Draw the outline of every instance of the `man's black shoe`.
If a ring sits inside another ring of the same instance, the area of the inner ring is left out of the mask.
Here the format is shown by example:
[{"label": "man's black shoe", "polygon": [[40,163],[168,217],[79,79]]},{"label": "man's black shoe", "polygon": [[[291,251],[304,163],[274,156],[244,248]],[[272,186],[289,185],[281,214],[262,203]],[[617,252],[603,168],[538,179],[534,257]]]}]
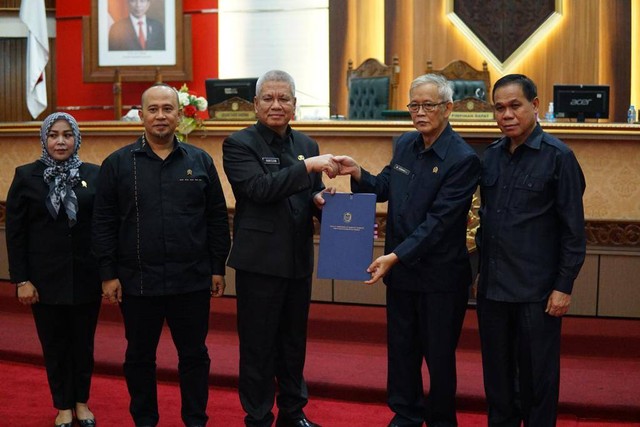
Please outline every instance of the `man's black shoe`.
[{"label": "man's black shoe", "polygon": [[276,422],[276,427],[321,427],[320,425],[313,422],[308,419],[304,415],[298,418],[294,419],[290,418],[289,416],[279,412]]}]

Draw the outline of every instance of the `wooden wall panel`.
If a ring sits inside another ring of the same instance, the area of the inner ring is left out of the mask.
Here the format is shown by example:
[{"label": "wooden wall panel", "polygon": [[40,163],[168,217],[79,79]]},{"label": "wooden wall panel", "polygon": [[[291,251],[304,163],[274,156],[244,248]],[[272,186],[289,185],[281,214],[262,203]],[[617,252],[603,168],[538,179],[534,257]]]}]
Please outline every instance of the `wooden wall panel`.
[{"label": "wooden wall panel", "polygon": [[573,287],[571,305],[568,314],[573,315],[584,315],[593,316],[597,315],[598,282],[599,272],[599,256],[596,254],[588,254]]},{"label": "wooden wall panel", "polygon": [[[523,73],[532,78],[538,86],[541,103],[544,107],[552,100],[552,88],[554,83],[598,83],[598,65],[597,56],[593,53],[598,51],[599,33],[593,29],[598,28],[600,7],[598,0],[582,0],[578,3],[574,0],[565,1],[564,17],[546,38],[532,48],[530,53],[504,73],[491,66],[489,66],[492,84],[503,75],[509,73]],[[415,67],[414,74],[423,73],[426,60],[432,60],[436,68],[441,68],[453,60],[462,59],[479,68],[484,58],[466,38],[449,20],[445,15],[444,2],[423,2],[417,1],[414,16],[414,43],[416,47],[414,54]],[[428,25],[420,24],[428,16]]]},{"label": "wooden wall panel", "polygon": [[373,58],[391,65],[391,58],[386,58],[385,39],[383,32],[385,27],[384,20],[386,4],[384,0],[329,0],[329,38],[330,60],[330,111],[332,115],[338,114],[347,116],[348,110],[347,88],[346,75],[349,60],[353,61],[355,68],[367,58]]},{"label": "wooden wall panel", "polygon": [[346,78],[347,66],[349,58],[350,49],[346,43],[348,30],[347,22],[349,17],[348,10],[348,3],[342,0],[329,0],[329,20],[330,24],[329,37],[329,45],[330,57],[329,61],[330,95],[330,115],[347,115],[347,101]]},{"label": "wooden wall panel", "polygon": [[[574,2],[566,2],[563,18],[554,30],[515,68],[510,72],[518,72],[528,75],[537,83],[542,115],[547,111],[548,102],[553,101],[553,84],[572,84],[576,83],[591,84],[599,84],[597,54],[599,42],[598,32],[593,30],[599,21],[598,12],[598,5],[592,1],[588,0],[581,3],[580,7],[575,7]],[[585,26],[580,23],[591,23]]]},{"label": "wooden wall panel", "polygon": [[24,88],[24,77],[20,81],[21,85],[14,83],[17,79],[15,75],[19,73],[24,76],[24,68],[25,64],[24,59],[26,44],[26,39],[0,39],[0,57],[5,58],[2,62],[0,69],[0,85],[3,95],[0,99],[0,120],[8,121],[12,119],[15,121],[20,120],[22,116],[22,109],[26,110],[26,104],[19,101],[24,98],[24,90],[19,90]]},{"label": "wooden wall panel", "polygon": [[[630,39],[630,2],[626,0],[564,0],[563,16],[559,23],[520,60],[503,72],[489,65],[492,83],[506,73],[523,73],[532,78],[538,86],[543,113],[552,99],[553,83],[610,84],[612,91],[611,109],[613,115],[610,121],[626,121],[626,108],[629,101]],[[403,105],[410,83],[417,76],[425,73],[427,60],[432,60],[435,68],[441,68],[454,60],[461,59],[479,68],[485,59],[445,15],[445,1],[401,0],[385,0],[385,61],[397,53],[400,59],[399,105]],[[332,82],[332,97],[336,89],[342,93],[336,97],[339,114],[346,114],[346,87],[343,82]],[[341,44],[347,46],[354,41],[348,39],[353,36],[345,32],[346,38]],[[335,27],[330,19],[331,32]]]},{"label": "wooden wall panel", "polygon": [[[404,17],[388,24],[393,26],[393,39],[386,42],[391,45],[391,51],[404,51],[411,56],[410,60],[404,60],[405,53],[401,57],[401,72],[398,91],[407,98],[411,81],[416,77],[425,73],[427,60],[432,60],[435,68],[441,68],[456,59],[464,59],[472,65],[480,68],[483,58],[445,16],[445,1],[397,0],[396,4],[399,9],[398,14]],[[411,6],[406,4],[411,2]]]},{"label": "wooden wall panel", "polygon": [[631,9],[630,2],[623,0],[604,0],[600,2],[599,49],[599,59],[598,63],[600,79],[599,83],[611,85],[610,116],[613,121],[626,122],[626,114],[630,103],[631,85]]},{"label": "wooden wall panel", "polygon": [[[0,87],[3,95],[0,99],[0,121],[10,122],[29,121],[34,120],[27,109],[26,100],[26,60],[27,38],[0,38],[0,58],[3,58],[0,67]],[[56,100],[56,85],[54,61],[50,60],[46,68],[46,75],[48,107],[37,119],[41,120],[55,110]],[[55,39],[49,39],[50,49],[50,58],[55,58]]]},{"label": "wooden wall panel", "polygon": [[600,256],[600,274],[598,302],[598,316],[633,317],[640,317],[640,286],[637,286],[637,280],[640,269],[640,256],[628,254],[618,254],[606,255],[604,254]]},{"label": "wooden wall panel", "polygon": [[359,64],[369,58],[375,58],[382,62],[384,61],[385,42],[384,35],[384,20],[385,4],[384,0],[349,0],[349,4],[354,2],[357,20],[354,23],[352,19],[348,22],[349,26],[355,29],[356,49],[353,59],[355,64]]},{"label": "wooden wall panel", "polygon": [[[400,76],[395,108],[404,110],[409,98],[408,94],[411,81],[419,74],[413,75],[414,65],[414,51],[417,46],[413,43],[406,41],[412,39],[404,37],[411,35],[406,32],[406,28],[412,28],[414,9],[413,2],[404,0],[387,0],[385,14],[385,40],[386,38],[385,63],[390,64],[394,55],[398,55],[400,66]],[[404,42],[395,43],[396,39]]]}]

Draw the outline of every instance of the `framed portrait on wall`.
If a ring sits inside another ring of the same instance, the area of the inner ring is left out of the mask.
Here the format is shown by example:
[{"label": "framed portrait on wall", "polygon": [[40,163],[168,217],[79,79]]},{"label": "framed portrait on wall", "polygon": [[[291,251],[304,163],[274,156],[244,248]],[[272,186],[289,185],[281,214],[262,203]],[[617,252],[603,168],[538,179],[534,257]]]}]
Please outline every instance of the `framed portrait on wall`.
[{"label": "framed portrait on wall", "polygon": [[191,33],[190,16],[182,16],[182,0],[92,0],[92,16],[83,18],[84,80],[89,82],[106,81],[113,81],[116,71],[123,81],[151,81],[160,73],[165,80],[190,80],[192,75],[191,52]]},{"label": "framed portrait on wall", "polygon": [[176,49],[175,2],[171,0],[98,0],[98,49],[99,55],[98,62],[99,66],[175,65],[176,59]]}]

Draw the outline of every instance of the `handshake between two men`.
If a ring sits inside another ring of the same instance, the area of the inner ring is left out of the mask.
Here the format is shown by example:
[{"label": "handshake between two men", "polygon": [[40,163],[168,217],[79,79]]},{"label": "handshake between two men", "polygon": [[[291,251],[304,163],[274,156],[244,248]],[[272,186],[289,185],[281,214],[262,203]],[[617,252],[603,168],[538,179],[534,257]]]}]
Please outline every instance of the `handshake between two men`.
[{"label": "handshake between two men", "polygon": [[331,154],[320,155],[304,159],[308,172],[324,172],[328,177],[332,179],[339,175],[350,175],[357,181],[359,181],[361,172],[360,167],[350,156],[334,156]]}]

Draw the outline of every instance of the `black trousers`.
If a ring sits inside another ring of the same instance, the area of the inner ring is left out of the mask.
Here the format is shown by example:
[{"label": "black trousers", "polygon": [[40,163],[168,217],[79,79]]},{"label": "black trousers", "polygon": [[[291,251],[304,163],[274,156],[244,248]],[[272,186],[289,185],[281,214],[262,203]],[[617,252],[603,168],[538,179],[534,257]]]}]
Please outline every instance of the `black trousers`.
[{"label": "black trousers", "polygon": [[[457,386],[457,380],[455,352],[459,338],[467,305],[467,294],[466,289],[450,293],[427,293],[398,290],[387,287],[388,381],[388,405],[395,414],[392,422],[399,426],[421,426],[425,422],[430,426],[457,426],[455,395]],[[430,385],[427,398],[423,389],[422,370],[423,358],[429,370]]]},{"label": "black trousers", "polygon": [[512,303],[489,300],[478,294],[477,311],[481,341],[484,382],[488,406],[488,426],[519,427],[523,422],[525,427],[548,427],[556,425],[558,397],[559,393],[561,318],[549,316],[545,312],[547,301],[528,303]]},{"label": "black trousers", "polygon": [[306,351],[307,324],[311,291],[311,277],[295,280],[263,275],[237,270],[236,277],[238,328],[240,347],[239,380],[239,394],[242,407],[246,413],[245,422],[246,426],[271,426],[274,416],[272,412],[276,391],[276,382],[278,388],[277,405],[280,410],[295,419],[303,415],[303,407],[307,404],[308,394],[303,375]]},{"label": "black trousers", "polygon": [[208,418],[206,411],[208,400],[208,384],[210,360],[205,342],[209,324],[210,290],[203,290],[184,294],[160,296],[138,296],[124,295],[120,308],[123,315],[127,345],[124,366],[124,372],[130,397],[130,412],[136,425],[155,426],[159,420],[157,394],[156,365],[156,353],[163,325],[166,319],[178,356],[178,368],[181,396],[181,416],[185,425],[206,425]]},{"label": "black trousers", "polygon": [[94,338],[101,301],[76,305],[54,305],[38,303],[31,306],[39,339],[42,347],[50,390],[52,395],[54,407],[60,410],[75,408],[76,402],[85,403],[89,400],[91,380],[94,364]]}]

